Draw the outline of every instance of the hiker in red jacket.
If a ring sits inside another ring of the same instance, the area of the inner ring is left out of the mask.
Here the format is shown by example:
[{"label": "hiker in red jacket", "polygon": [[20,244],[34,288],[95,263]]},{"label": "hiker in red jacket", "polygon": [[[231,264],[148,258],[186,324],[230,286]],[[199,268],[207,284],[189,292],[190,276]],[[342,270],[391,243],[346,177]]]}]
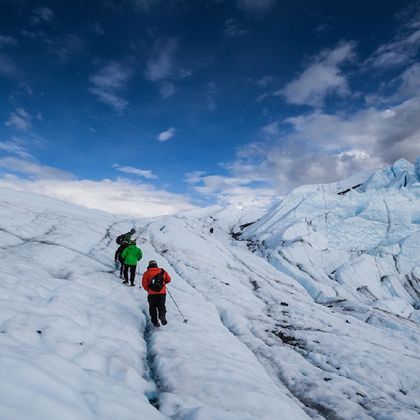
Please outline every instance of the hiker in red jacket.
[{"label": "hiker in red jacket", "polygon": [[148,293],[149,312],[152,324],[157,327],[160,327],[158,317],[163,326],[167,324],[166,315],[166,308],[165,304],[166,300],[166,284],[171,281],[170,275],[164,270],[158,267],[156,260],[150,260],[148,264],[147,271],[143,274],[142,281],[142,286]]}]

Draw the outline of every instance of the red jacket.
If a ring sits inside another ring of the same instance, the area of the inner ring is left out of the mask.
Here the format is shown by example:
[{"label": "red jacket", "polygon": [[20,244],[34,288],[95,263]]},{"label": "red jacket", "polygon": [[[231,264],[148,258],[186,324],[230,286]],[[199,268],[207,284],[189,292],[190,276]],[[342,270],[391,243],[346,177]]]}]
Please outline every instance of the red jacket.
[{"label": "red jacket", "polygon": [[[162,268],[156,267],[152,267],[147,269],[147,271],[143,274],[142,279],[142,287],[150,294],[166,294],[166,284],[163,287],[159,292],[154,291],[149,289],[148,286],[152,278],[159,273],[160,273],[161,269]],[[165,283],[169,283],[171,279],[170,275],[165,271],[164,272],[164,277]]]}]

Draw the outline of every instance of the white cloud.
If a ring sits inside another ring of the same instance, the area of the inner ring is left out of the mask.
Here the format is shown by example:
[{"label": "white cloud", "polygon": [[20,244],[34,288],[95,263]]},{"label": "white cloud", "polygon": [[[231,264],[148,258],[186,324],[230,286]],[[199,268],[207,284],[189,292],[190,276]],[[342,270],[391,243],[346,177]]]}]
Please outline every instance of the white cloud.
[{"label": "white cloud", "polygon": [[194,184],[199,183],[205,174],[207,172],[201,171],[196,171],[188,173],[185,176],[185,182],[189,184]]},{"label": "white cloud", "polygon": [[92,87],[88,90],[95,95],[96,95],[99,101],[114,108],[117,112],[121,112],[128,106],[128,101],[122,97],[118,95],[112,91],[108,91],[101,88]]},{"label": "white cloud", "polygon": [[288,103],[303,105],[310,105],[316,107],[322,106],[326,97],[332,94],[343,96],[350,94],[347,79],[342,73],[340,69],[341,65],[353,59],[355,55],[354,50],[356,45],[352,42],[346,42],[338,45],[335,49],[322,51],[318,56],[314,58],[308,67],[302,72],[298,78],[290,82],[281,90],[275,93],[284,97]]},{"label": "white cloud", "polygon": [[396,94],[397,97],[403,98],[412,97],[417,94],[420,94],[420,63],[416,63],[404,70],[400,77],[401,83]]},{"label": "white cloud", "polygon": [[31,158],[31,156],[27,151],[23,145],[23,142],[19,139],[14,138],[10,141],[8,141],[0,142],[0,151],[1,151],[15,155],[20,157],[21,158],[26,159]]},{"label": "white cloud", "polygon": [[18,41],[13,37],[9,36],[0,35],[0,47],[6,46],[10,46],[13,47],[18,45]]},{"label": "white cloud", "polygon": [[147,179],[157,179],[158,177],[150,170],[144,170],[129,166],[121,166],[117,164],[114,164],[113,167],[119,171],[124,173],[131,174],[146,178]]},{"label": "white cloud", "polygon": [[144,77],[151,82],[160,82],[160,93],[163,98],[171,97],[175,92],[176,88],[175,89],[174,81],[180,80],[191,76],[191,72],[180,65],[177,58],[179,47],[179,41],[175,38],[171,38],[167,39],[159,39],[155,41],[152,47],[150,55],[146,65],[146,69],[144,72]]},{"label": "white cloud", "polygon": [[280,132],[279,127],[279,123],[277,120],[266,125],[261,128],[262,133],[269,136],[274,136],[279,135]]},{"label": "white cloud", "polygon": [[128,83],[132,77],[133,71],[131,67],[117,62],[111,62],[103,67],[96,73],[89,78],[93,86],[89,88],[90,92],[97,96],[100,101],[114,108],[117,112],[121,112],[128,106],[128,101],[120,95],[121,93],[126,90]]},{"label": "white cloud", "polygon": [[265,180],[275,187],[278,192],[283,193],[298,185],[331,182],[344,178],[356,171],[362,171],[379,168],[389,164],[402,157],[411,160],[420,154],[420,120],[417,113],[420,108],[420,98],[415,97],[396,105],[381,109],[370,107],[346,116],[329,114],[318,111],[287,119],[282,123],[289,126],[289,130],[280,130],[276,136],[275,129],[270,134],[271,142],[258,142],[249,144],[238,151],[237,160],[228,166],[232,177]]},{"label": "white cloud", "polygon": [[175,64],[175,55],[178,49],[178,42],[175,38],[171,38],[165,41],[161,40],[156,41],[152,49],[151,55],[147,63],[145,72],[144,74],[147,80],[153,81],[157,81],[168,78],[173,75]]},{"label": "white cloud", "polygon": [[251,186],[255,180],[244,176],[234,177],[215,175],[204,176],[204,172],[198,171],[191,173],[187,174],[185,179],[187,183],[194,185],[194,190],[206,197],[216,200],[218,204],[226,206],[235,205],[235,206],[252,207],[267,208],[279,197],[273,188]]},{"label": "white cloud", "polygon": [[11,127],[20,131],[30,131],[32,127],[31,122],[32,116],[22,108],[18,108],[13,112],[12,112],[9,118],[6,122],[5,124],[7,127]]},{"label": "white cloud", "polygon": [[[0,178],[0,186],[13,189],[45,195],[90,208],[101,210],[116,214],[126,214],[135,217],[154,217],[169,214],[173,214],[196,208],[187,195],[175,194],[146,183],[132,181],[118,178],[114,180],[106,179],[98,180],[76,179],[73,174],[50,166],[40,164],[31,158],[7,156],[0,159],[0,167],[5,175]],[[18,147],[18,141],[0,143],[0,150],[19,155],[24,149]],[[130,167],[121,167],[117,165],[120,171],[150,178],[156,178],[151,171],[144,171]]]},{"label": "white cloud", "polygon": [[191,203],[188,197],[158,189],[150,185],[131,182],[127,180],[118,180],[114,181],[106,179],[100,181],[82,180],[42,179],[30,180],[11,175],[7,175],[0,179],[0,186],[28,192],[36,193],[52,197],[89,208],[102,210],[114,214],[125,214],[134,217],[153,217],[178,213],[196,208]]},{"label": "white cloud", "polygon": [[67,180],[73,178],[73,175],[67,172],[49,166],[43,165],[31,160],[27,160],[13,157],[6,157],[0,159],[0,167],[6,169],[15,173],[25,174],[37,179],[50,179]]},{"label": "white cloud", "polygon": [[176,132],[176,129],[172,127],[167,130],[160,133],[157,138],[159,142],[160,141],[163,142],[167,141],[172,138],[173,138]]}]

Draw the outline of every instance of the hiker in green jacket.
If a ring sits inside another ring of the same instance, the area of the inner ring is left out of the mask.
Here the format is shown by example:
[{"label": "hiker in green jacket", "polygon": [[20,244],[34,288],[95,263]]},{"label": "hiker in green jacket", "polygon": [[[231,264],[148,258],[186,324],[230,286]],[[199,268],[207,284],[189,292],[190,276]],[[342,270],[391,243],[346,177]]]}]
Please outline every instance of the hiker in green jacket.
[{"label": "hiker in green jacket", "polygon": [[129,246],[122,251],[121,257],[124,262],[124,279],[123,284],[129,284],[128,275],[129,270],[130,272],[130,285],[131,287],[135,286],[134,282],[135,278],[137,262],[141,260],[142,256],[142,250],[136,246],[136,239],[131,240]]}]

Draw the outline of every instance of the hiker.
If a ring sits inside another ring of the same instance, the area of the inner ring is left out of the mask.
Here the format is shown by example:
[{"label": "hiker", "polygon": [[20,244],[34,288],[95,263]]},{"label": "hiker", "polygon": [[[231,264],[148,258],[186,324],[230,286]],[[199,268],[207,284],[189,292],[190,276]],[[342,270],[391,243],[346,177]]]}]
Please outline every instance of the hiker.
[{"label": "hiker", "polygon": [[116,240],[116,244],[120,244],[124,242],[129,243],[131,240],[131,236],[135,234],[136,232],[136,231],[133,227],[130,231],[124,234],[119,235]]},{"label": "hiker", "polygon": [[128,247],[129,243],[126,242],[122,242],[118,249],[116,250],[114,258],[115,266],[117,270],[118,268],[118,264],[119,262],[119,267],[120,273],[119,275],[121,279],[123,276],[124,262],[122,258],[122,253],[124,250],[124,249]]},{"label": "hiker", "polygon": [[170,275],[164,270],[158,267],[156,260],[150,260],[148,264],[147,271],[143,274],[142,281],[142,286],[148,293],[149,312],[152,324],[157,327],[160,327],[158,317],[163,326],[167,324],[166,315],[166,308],[165,304],[166,298],[166,284],[171,281]]},{"label": "hiker", "polygon": [[124,234],[119,235],[116,240],[116,243],[120,245],[119,247],[116,251],[114,257],[115,268],[118,269],[118,262],[120,266],[120,278],[123,278],[124,262],[121,255],[124,249],[127,248],[131,240],[131,236],[136,233],[135,229],[131,229],[130,231]]},{"label": "hiker", "polygon": [[124,275],[124,279],[123,283],[128,285],[129,279],[129,271],[130,273],[130,286],[133,287],[135,278],[137,263],[142,257],[142,253],[141,249],[136,246],[136,239],[130,241],[129,245],[122,251],[121,255],[124,265],[124,270],[123,268]]}]

